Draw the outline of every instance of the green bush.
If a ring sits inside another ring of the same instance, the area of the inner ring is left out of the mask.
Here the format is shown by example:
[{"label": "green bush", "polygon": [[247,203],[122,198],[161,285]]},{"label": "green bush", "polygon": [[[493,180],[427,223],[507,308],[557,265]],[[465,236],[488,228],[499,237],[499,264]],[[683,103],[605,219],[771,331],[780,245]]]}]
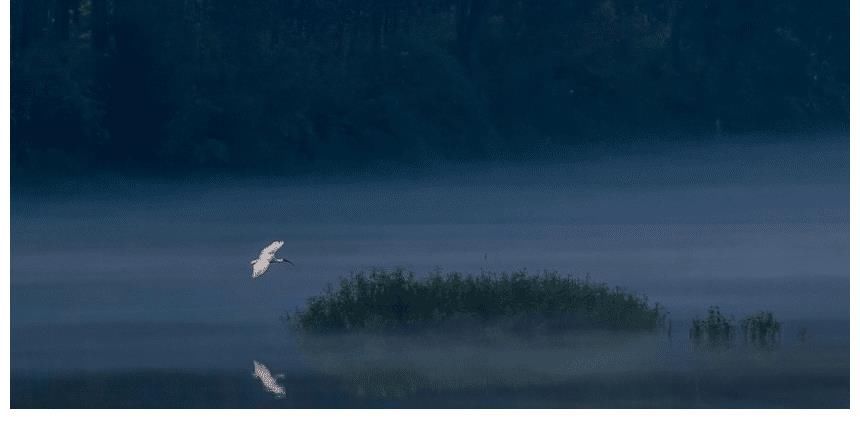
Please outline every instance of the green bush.
[{"label": "green bush", "polygon": [[366,273],[361,272],[342,279],[337,289],[329,289],[323,294],[309,299],[305,308],[287,316],[288,323],[300,332],[327,333],[358,331],[400,331],[443,327],[492,324],[515,330],[543,329],[548,330],[591,329],[626,330],[654,330],[663,325],[665,313],[659,304],[650,305],[645,298],[584,280],[561,276],[554,271],[532,276],[523,271],[499,274],[485,273],[477,275],[436,272],[419,279],[411,272],[398,269],[393,271],[376,270]]}]

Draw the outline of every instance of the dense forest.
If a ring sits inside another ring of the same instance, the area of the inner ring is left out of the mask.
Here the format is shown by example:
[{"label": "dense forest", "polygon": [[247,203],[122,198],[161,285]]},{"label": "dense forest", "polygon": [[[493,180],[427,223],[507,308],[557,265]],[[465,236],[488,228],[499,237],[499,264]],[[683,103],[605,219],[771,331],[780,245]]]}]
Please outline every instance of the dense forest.
[{"label": "dense forest", "polygon": [[288,173],[329,166],[362,166],[381,160],[411,163],[427,160],[482,159],[531,150],[548,143],[574,146],[616,135],[764,131],[789,127],[844,125],[848,122],[849,51],[849,1],[797,0],[11,0],[11,115],[13,171],[21,174],[84,173],[95,171],[156,172],[214,171]]}]

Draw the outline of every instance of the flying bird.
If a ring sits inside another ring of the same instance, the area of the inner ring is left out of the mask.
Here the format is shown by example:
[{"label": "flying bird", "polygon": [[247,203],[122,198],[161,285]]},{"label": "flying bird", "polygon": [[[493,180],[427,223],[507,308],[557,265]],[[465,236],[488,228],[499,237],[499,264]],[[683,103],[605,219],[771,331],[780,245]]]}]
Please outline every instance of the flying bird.
[{"label": "flying bird", "polygon": [[260,380],[263,386],[266,391],[273,394],[278,398],[283,398],[285,395],[285,388],[279,384],[278,385],[277,379],[281,379],[285,376],[281,374],[273,376],[268,368],[264,365],[255,360],[253,361],[254,367],[254,372],[252,376]]},{"label": "flying bird", "polygon": [[252,278],[256,278],[264,274],[268,270],[270,263],[280,263],[285,262],[294,265],[291,261],[281,258],[275,258],[275,253],[283,246],[284,242],[282,241],[274,241],[263,249],[262,250],[258,258],[251,261],[252,269]]}]

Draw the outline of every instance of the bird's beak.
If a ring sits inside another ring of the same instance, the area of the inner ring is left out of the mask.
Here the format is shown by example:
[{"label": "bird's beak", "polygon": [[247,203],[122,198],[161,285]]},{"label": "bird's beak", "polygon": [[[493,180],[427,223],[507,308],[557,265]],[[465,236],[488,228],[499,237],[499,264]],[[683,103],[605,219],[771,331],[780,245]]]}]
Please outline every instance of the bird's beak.
[{"label": "bird's beak", "polygon": [[294,266],[295,266],[295,264],[289,260],[285,259],[284,260],[284,261]]}]

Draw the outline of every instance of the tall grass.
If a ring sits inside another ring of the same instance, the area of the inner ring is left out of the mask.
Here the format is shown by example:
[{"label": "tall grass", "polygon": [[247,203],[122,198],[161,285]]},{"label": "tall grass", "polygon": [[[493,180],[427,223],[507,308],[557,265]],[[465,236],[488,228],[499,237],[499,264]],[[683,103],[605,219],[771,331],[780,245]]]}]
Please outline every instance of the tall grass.
[{"label": "tall grass", "polygon": [[337,333],[355,331],[399,331],[449,326],[498,324],[513,328],[640,330],[655,330],[665,321],[665,311],[657,304],[649,304],[647,298],[610,288],[605,285],[559,275],[553,271],[533,276],[523,271],[502,274],[484,273],[477,275],[435,272],[421,278],[408,271],[397,269],[360,272],[341,279],[339,287],[309,299],[305,308],[287,315],[288,322],[299,331],[313,333]]},{"label": "tall grass", "polygon": [[733,320],[727,317],[721,313],[719,307],[712,306],[708,308],[708,316],[703,319],[694,318],[690,332],[690,338],[694,345],[698,347],[706,346],[712,348],[718,348],[730,346],[733,342],[736,336],[737,328]]},{"label": "tall grass", "polygon": [[760,348],[767,349],[775,348],[779,343],[781,332],[781,326],[780,322],[776,321],[772,313],[762,311],[741,320],[740,324],[744,339],[747,344]]},{"label": "tall grass", "polygon": [[743,344],[752,348],[767,350],[776,348],[779,344],[781,329],[781,324],[775,318],[771,312],[762,311],[746,317],[736,323],[734,319],[723,315],[718,307],[710,307],[706,319],[694,319],[690,331],[690,337],[693,345],[699,348],[706,347],[712,349],[726,348],[734,345],[738,337],[738,332],[742,333]]}]

